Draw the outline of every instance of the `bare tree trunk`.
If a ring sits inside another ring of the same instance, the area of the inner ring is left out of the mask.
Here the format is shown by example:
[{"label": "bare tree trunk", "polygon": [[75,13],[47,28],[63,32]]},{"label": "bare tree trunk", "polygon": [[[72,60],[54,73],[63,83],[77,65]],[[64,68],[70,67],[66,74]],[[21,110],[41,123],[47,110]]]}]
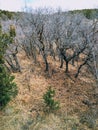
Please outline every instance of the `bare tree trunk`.
[{"label": "bare tree trunk", "polygon": [[63,56],[62,55],[60,60],[61,62],[60,68],[63,68],[63,62],[64,64],[63,60]]},{"label": "bare tree trunk", "polygon": [[66,61],[66,68],[65,72],[68,73],[69,69],[69,65],[68,67],[69,63],[70,62]]},{"label": "bare tree trunk", "polygon": [[79,67],[75,76],[75,78],[77,78],[79,74],[82,67],[86,64],[87,64],[88,60],[90,59],[89,54],[88,56],[85,60]]},{"label": "bare tree trunk", "polygon": [[17,58],[16,54],[12,54],[14,59],[16,63],[16,67],[19,72],[21,72],[21,69]]},{"label": "bare tree trunk", "polygon": [[28,59],[30,59],[30,52],[29,47],[23,44],[23,49],[25,52]]},{"label": "bare tree trunk", "polygon": [[[16,68],[12,61],[12,59],[8,56],[7,55],[6,60],[7,64],[11,67],[10,68],[9,70],[13,71],[11,72],[16,72]],[[8,66],[7,66],[6,64],[7,68],[9,68]]]},{"label": "bare tree trunk", "polygon": [[45,67],[46,65],[45,71],[48,71],[49,69],[49,67],[47,59],[46,54],[43,54],[43,58],[45,62]]},{"label": "bare tree trunk", "polygon": [[5,59],[7,64],[5,65],[9,64],[8,65],[13,72],[18,72],[16,71],[21,72],[21,70],[18,60],[17,55],[18,51],[17,46],[13,46],[16,48],[11,48],[10,53],[8,50],[5,55]]},{"label": "bare tree trunk", "polygon": [[98,53],[95,58],[95,52],[93,50],[93,56],[94,62],[95,74],[97,80],[98,78]]},{"label": "bare tree trunk", "polygon": [[75,66],[75,58],[73,58],[72,61],[72,65]]}]

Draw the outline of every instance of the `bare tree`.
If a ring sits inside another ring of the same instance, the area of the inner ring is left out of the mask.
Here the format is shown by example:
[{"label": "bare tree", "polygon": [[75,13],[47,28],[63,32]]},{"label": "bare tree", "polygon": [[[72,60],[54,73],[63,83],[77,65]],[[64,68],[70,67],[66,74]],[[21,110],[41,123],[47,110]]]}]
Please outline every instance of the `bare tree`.
[{"label": "bare tree", "polygon": [[96,44],[97,46],[97,37],[96,37],[98,33],[96,26],[98,24],[97,20],[95,23],[95,21],[91,21],[90,24],[88,23],[87,22],[88,26],[86,24],[86,26],[82,31],[81,29],[82,37],[82,38],[84,42],[87,46],[83,54],[84,56],[83,61],[80,65],[75,76],[76,77],[77,77],[82,67],[85,65],[87,66],[92,74],[95,75],[96,79],[97,77],[97,62],[96,62],[97,60],[95,54],[95,53],[98,54],[95,52],[95,48],[97,48]]},{"label": "bare tree", "polygon": [[[45,69],[47,72],[48,70],[48,66],[47,55],[46,48],[47,44],[45,43],[46,39],[45,34],[45,24],[47,17],[47,16],[43,14],[39,9],[36,13],[34,11],[33,13],[31,12],[27,17],[22,26],[22,27],[25,37],[26,40],[24,40],[28,43],[24,44],[23,45],[25,49],[28,54],[26,55],[32,55],[36,62],[36,51],[39,50],[39,52],[42,56],[46,66]],[[24,29],[24,24],[27,25],[26,24],[30,27],[28,28],[26,25],[25,27]],[[28,38],[28,42],[27,40]],[[28,50],[29,48],[29,52]]]},{"label": "bare tree", "polygon": [[[27,14],[22,14],[23,16],[21,20],[20,19],[20,24],[23,31],[23,39],[22,46],[26,53],[28,58],[32,57],[33,58],[35,63],[37,62],[37,54],[40,54],[43,58],[45,65],[45,70],[47,71],[49,70],[49,66],[47,58],[48,56],[49,55],[53,56],[54,60],[56,60],[57,56],[60,60],[60,68],[62,68],[65,60],[66,67],[65,72],[69,72],[69,65],[72,61],[72,65],[79,60],[81,61],[77,70],[75,77],[79,77],[78,76],[84,66],[89,66],[88,68],[94,73],[98,75],[98,72],[96,63],[97,63],[96,57],[96,52],[94,48],[96,48],[96,46],[94,45],[97,40],[95,36],[97,33],[96,26],[97,28],[97,21],[88,20],[81,15],[77,14],[64,13],[59,10],[58,12],[54,13],[51,14],[41,10],[37,10],[36,12],[31,12]],[[80,55],[82,55],[82,60],[80,56]],[[93,66],[91,63],[93,60]],[[95,68],[94,70],[90,68]]]},{"label": "bare tree", "polygon": [[11,68],[9,70],[13,72],[18,72],[16,71],[21,72],[21,68],[17,57],[18,51],[18,46],[15,46],[15,44],[13,45],[14,44],[10,45],[6,51],[5,58],[7,68]]}]

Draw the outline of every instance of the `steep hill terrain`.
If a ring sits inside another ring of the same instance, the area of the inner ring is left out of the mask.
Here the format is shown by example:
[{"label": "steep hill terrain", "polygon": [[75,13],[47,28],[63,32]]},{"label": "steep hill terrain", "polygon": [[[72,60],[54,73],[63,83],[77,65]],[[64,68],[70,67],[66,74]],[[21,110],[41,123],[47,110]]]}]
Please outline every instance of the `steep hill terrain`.
[{"label": "steep hill terrain", "polygon": [[[33,15],[37,17],[32,17],[30,22],[26,21],[30,18],[30,14],[22,13],[16,13],[12,12],[0,11],[1,22],[4,33],[5,32],[9,31],[9,26],[15,27],[16,31],[16,35],[15,40],[12,45],[8,46],[9,47],[7,51],[5,56],[7,66],[10,73],[15,76],[14,82],[16,82],[18,89],[18,95],[12,100],[9,103],[0,113],[0,130],[98,130],[98,95],[94,94],[97,93],[96,88],[96,81],[94,76],[85,64],[84,65],[77,78],[74,77],[80,65],[80,68],[83,62],[87,59],[93,69],[92,50],[93,45],[89,50],[88,43],[90,41],[96,45],[96,40],[89,39],[91,35],[98,31],[92,32],[98,25],[98,21],[90,20],[90,13],[94,14],[94,11],[97,12],[97,10],[92,11],[90,10],[84,10],[84,14],[89,18],[87,19],[79,15],[79,12],[81,15],[81,11],[72,11],[70,16],[65,13],[61,15],[54,13],[50,18],[48,22],[47,17],[45,17],[46,22],[44,24],[43,14]],[[48,112],[44,101],[43,96],[47,90],[50,86],[55,91],[55,95],[54,100],[59,102],[60,108],[56,110]],[[79,59],[74,61],[74,66],[69,59],[69,64],[68,73],[65,72],[67,59],[73,58],[72,57],[76,58],[78,56]],[[78,26],[80,26],[79,30],[80,29],[85,29],[80,32],[80,37],[77,38],[78,33],[76,33]],[[64,66],[60,68],[60,62],[63,55]],[[45,65],[45,60],[49,61],[48,62],[48,71],[44,71],[47,63]],[[91,24],[93,29],[89,31]],[[55,57],[51,54],[55,51]],[[20,67],[18,72],[17,69],[17,64],[19,68]],[[12,70],[15,66],[16,71]],[[66,23],[61,24],[63,20]],[[52,27],[45,26],[49,24]],[[67,53],[64,56],[62,52]],[[84,18],[83,21],[78,19]],[[75,14],[75,21],[74,18],[73,14]],[[95,38],[98,36],[94,34]],[[59,36],[62,38],[58,40]],[[58,21],[55,22],[54,18]],[[52,22],[55,24],[52,26]],[[46,27],[44,31],[43,30],[44,27]],[[88,38],[85,41],[85,37]],[[56,49],[59,49],[58,53]],[[61,30],[60,34],[58,31]],[[60,50],[61,52],[62,55],[60,55]],[[60,20],[60,15],[62,16]],[[11,65],[7,63],[12,63]],[[73,28],[76,27],[76,30]],[[36,57],[36,60],[33,59]],[[64,40],[62,43],[62,39]],[[82,54],[82,50],[84,50]]]},{"label": "steep hill terrain", "polygon": [[[77,79],[73,78],[74,72],[73,66],[71,64],[70,67],[70,77],[69,74],[65,74],[64,69],[59,69],[59,63],[57,58],[54,64],[51,58],[49,57],[48,56],[50,68],[49,73],[44,72],[44,65],[42,61],[42,57],[40,56],[38,57],[39,63],[35,64],[32,61],[32,59],[28,59],[24,51],[21,51],[18,55],[19,60],[22,67],[22,72],[20,73],[12,73],[15,77],[15,81],[17,84],[19,91],[19,92],[16,98],[8,104],[8,106],[1,112],[0,117],[0,130],[54,130],[70,130],[74,129],[81,130],[81,129],[85,130],[98,128],[97,125],[97,121],[98,115],[97,105],[93,105],[91,104],[95,102],[94,94],[95,84],[93,79],[89,72],[85,73],[82,73]],[[49,86],[52,86],[53,90],[54,88],[56,93],[55,99],[59,101],[60,103],[60,109],[52,113],[46,113],[45,110],[45,106],[43,98],[43,95],[46,91]],[[84,71],[86,71],[85,69],[84,67]]]}]

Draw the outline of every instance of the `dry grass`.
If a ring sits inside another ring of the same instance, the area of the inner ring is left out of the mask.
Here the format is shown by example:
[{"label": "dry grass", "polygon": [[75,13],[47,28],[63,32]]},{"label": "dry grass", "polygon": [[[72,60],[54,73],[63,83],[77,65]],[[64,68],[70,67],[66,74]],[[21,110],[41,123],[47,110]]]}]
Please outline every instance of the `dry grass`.
[{"label": "dry grass", "polygon": [[[51,57],[48,57],[49,64],[50,68],[49,72],[47,73],[44,72],[44,64],[41,57],[39,55],[38,59],[38,63],[36,65],[34,64],[32,59],[27,59],[27,58],[24,52],[22,52],[18,54],[18,56],[19,60],[22,67],[22,73],[12,73],[15,77],[15,81],[17,84],[19,91],[19,92],[16,98],[10,102],[3,112],[1,112],[0,119],[0,130],[73,130],[78,130],[82,129],[85,130],[88,128],[87,127],[83,125],[83,127],[79,122],[79,114],[87,110],[88,108],[89,107],[82,103],[83,100],[90,100],[88,99],[94,100],[92,94],[93,96],[92,91],[94,88],[94,82],[92,76],[87,73],[84,76],[83,72],[79,77],[78,79],[74,79],[73,75],[74,76],[76,68],[71,65],[69,67],[70,72],[66,75],[64,72],[65,65],[62,70],[59,67],[59,63],[58,58],[54,63]],[[55,97],[60,103],[60,110],[59,110],[54,114],[47,115],[42,111],[44,111],[43,94],[45,93],[48,86],[52,86],[55,89],[56,93],[56,97]]]}]

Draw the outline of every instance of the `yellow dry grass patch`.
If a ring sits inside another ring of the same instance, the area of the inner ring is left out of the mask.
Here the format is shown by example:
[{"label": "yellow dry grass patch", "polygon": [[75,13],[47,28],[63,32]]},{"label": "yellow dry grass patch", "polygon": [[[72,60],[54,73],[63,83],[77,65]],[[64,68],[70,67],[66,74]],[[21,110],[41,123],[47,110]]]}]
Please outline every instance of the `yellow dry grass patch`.
[{"label": "yellow dry grass patch", "polygon": [[[82,102],[82,100],[92,98],[91,95],[93,88],[94,80],[93,82],[92,77],[88,77],[86,74],[85,76],[81,74],[78,79],[74,79],[74,75],[76,70],[76,68],[71,65],[69,65],[69,70],[70,70],[69,74],[66,75],[64,71],[65,71],[65,66],[61,69],[59,68],[60,64],[58,58],[54,63],[52,58],[48,56],[49,68],[50,68],[48,73],[44,72],[44,66],[45,66],[41,56],[38,56],[38,63],[34,65],[33,59],[28,59],[24,51],[21,51],[18,55],[19,62],[22,67],[22,72],[20,73],[12,73],[15,77],[15,81],[18,87],[19,92],[16,98],[11,101],[5,110],[11,107],[13,111],[14,112],[6,112],[11,114],[4,116],[0,116],[0,119],[2,119],[2,121],[0,124],[1,128],[0,130],[22,130],[21,126],[21,122],[23,122],[23,126],[24,125],[30,117],[30,119],[35,119],[38,117],[45,117],[45,118],[42,123],[42,121],[37,122],[29,127],[29,130],[62,130],[67,127],[67,130],[71,130],[71,129],[70,125],[66,126],[66,122],[64,123],[61,118],[62,115],[65,115],[66,119],[70,115],[77,120],[77,116],[79,112],[85,111],[88,108]],[[60,109],[56,114],[59,116],[53,115],[47,115],[43,112],[45,107],[44,106],[43,95],[46,91],[49,86],[52,86],[56,93],[55,99],[59,101],[60,103]],[[15,124],[15,119],[16,121],[16,127]],[[67,117],[66,115],[67,112]],[[72,123],[67,123],[70,124]]]}]

